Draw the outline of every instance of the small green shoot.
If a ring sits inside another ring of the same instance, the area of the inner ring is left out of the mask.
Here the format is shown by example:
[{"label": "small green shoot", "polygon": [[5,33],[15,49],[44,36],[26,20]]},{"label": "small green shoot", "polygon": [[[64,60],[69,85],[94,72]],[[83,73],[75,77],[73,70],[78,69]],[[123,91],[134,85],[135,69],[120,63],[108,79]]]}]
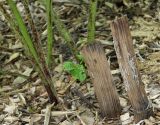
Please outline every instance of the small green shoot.
[{"label": "small green shoot", "polygon": [[68,61],[63,64],[64,70],[71,74],[73,77],[74,78],[77,80],[80,80],[78,81],[83,82],[86,78],[86,74],[85,67],[81,64],[76,64],[70,61]]},{"label": "small green shoot", "polygon": [[19,28],[24,38],[25,42],[27,45],[29,49],[29,50],[34,58],[37,64],[39,64],[39,59],[36,51],[33,45],[33,43],[29,34],[25,25],[19,12],[17,8],[15,3],[11,0],[7,0],[8,3],[14,15],[18,25],[19,25],[20,28]]},{"label": "small green shoot", "polygon": [[97,3],[98,0],[90,0],[89,14],[88,23],[88,38],[87,39],[88,43],[93,42],[94,42],[95,36],[95,21],[96,17]]},{"label": "small green shoot", "polygon": [[[54,82],[51,77],[50,72],[48,68],[45,63],[44,59],[44,55],[40,54],[41,50],[39,53],[38,50],[40,49],[36,49],[40,46],[37,46],[41,44],[35,42],[40,42],[38,38],[34,43],[32,39],[32,38],[27,30],[27,26],[25,24],[17,7],[15,2],[12,0],[7,0],[7,2],[10,8],[16,22],[20,31],[20,33],[22,37],[24,40],[25,46],[27,46],[31,56],[32,56],[31,59],[33,62],[33,64],[36,64],[36,68],[40,74],[41,77],[44,82],[44,85],[46,89],[49,96],[51,102],[53,102],[58,103],[57,99],[57,95],[56,90],[54,86]],[[28,13],[29,15],[29,9],[26,5],[25,9]],[[34,26],[34,24],[31,19],[30,21],[28,21],[32,24],[30,25]],[[4,9],[0,6],[2,9],[0,10],[3,10]],[[32,16],[28,15],[30,19],[30,17]],[[37,34],[38,33],[34,34],[36,36]],[[32,30],[33,28],[32,26]],[[36,31],[35,29],[34,31]],[[13,20],[13,17],[12,18]],[[37,44],[34,44],[35,43]]]}]

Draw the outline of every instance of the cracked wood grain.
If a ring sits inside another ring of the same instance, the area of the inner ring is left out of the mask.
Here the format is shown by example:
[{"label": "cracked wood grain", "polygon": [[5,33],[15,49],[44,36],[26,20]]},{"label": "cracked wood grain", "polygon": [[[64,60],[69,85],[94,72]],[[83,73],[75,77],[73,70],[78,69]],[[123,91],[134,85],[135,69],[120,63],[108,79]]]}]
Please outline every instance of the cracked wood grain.
[{"label": "cracked wood grain", "polygon": [[88,45],[83,48],[82,53],[84,57],[85,62],[88,70],[89,76],[90,76],[94,86],[95,91],[102,115],[103,116],[109,118],[115,118],[120,115],[121,109],[121,108],[117,92],[115,87],[113,84],[113,82],[109,64],[106,58],[102,45],[99,43],[93,43]]},{"label": "cracked wood grain", "polygon": [[129,97],[129,99],[134,110],[135,120],[137,122],[141,120],[149,117],[152,113],[151,105],[150,104],[147,97],[146,93],[144,89],[144,86],[141,79],[140,73],[138,70],[137,64],[136,61],[136,56],[134,52],[134,49],[131,34],[129,28],[128,21],[126,16],[123,16],[123,17],[116,19],[111,23],[111,29],[113,37],[114,42],[114,46],[117,56],[120,69],[124,82],[127,93]]}]

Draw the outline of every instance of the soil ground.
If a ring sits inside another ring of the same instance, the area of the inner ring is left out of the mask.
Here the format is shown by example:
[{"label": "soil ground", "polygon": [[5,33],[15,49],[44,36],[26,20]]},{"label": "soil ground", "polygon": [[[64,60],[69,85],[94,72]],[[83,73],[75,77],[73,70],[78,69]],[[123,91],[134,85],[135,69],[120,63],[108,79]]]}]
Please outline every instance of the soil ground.
[{"label": "soil ground", "polygon": [[[132,34],[135,51],[141,76],[149,99],[152,105],[155,116],[148,118],[150,119],[143,120],[138,124],[155,125],[160,125],[160,0],[143,0],[135,2],[128,2],[125,0],[122,2],[107,2],[104,0],[98,4],[96,22],[96,41],[101,42],[105,47],[105,52],[111,68],[115,85],[116,85],[120,98],[120,102],[123,109],[122,115],[120,116],[120,120],[110,120],[109,122],[104,118],[101,117],[98,104],[95,95],[93,86],[89,78],[82,83],[73,79],[71,75],[63,71],[63,63],[67,60],[74,60],[72,55],[64,40],[59,35],[55,27],[53,27],[54,33],[55,31],[54,52],[55,62],[56,68],[52,69],[53,78],[56,83],[56,88],[60,102],[58,105],[52,105],[52,111],[50,125],[103,125],[112,124],[133,125],[133,117],[132,108],[129,102],[119,70],[110,29],[110,22],[114,19],[126,14],[129,20],[130,28]],[[39,74],[35,71],[35,67],[24,53],[24,48],[20,41],[16,39],[15,35],[11,30],[4,17],[0,14],[0,68],[6,72],[0,75],[0,125],[40,125],[44,124],[44,119],[45,113],[49,104],[48,96],[44,88],[41,84],[42,82]],[[87,41],[87,32],[88,6],[89,5],[87,1],[83,2],[68,0],[54,0],[54,7],[62,20],[71,33],[76,45],[80,49],[80,43]],[[46,39],[46,26],[45,7],[38,1],[32,1],[30,8],[38,31],[41,36],[42,43],[45,51]],[[23,17],[26,18],[21,1],[17,0],[17,5],[20,10]],[[22,77],[20,74],[28,76],[27,78]],[[8,6],[4,4],[5,8],[9,10]]]}]

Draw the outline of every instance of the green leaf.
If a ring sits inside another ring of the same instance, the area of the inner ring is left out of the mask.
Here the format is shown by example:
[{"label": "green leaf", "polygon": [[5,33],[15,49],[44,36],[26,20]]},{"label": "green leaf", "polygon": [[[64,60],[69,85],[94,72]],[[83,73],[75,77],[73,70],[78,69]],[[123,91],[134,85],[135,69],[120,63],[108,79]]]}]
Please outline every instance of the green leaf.
[{"label": "green leaf", "polygon": [[77,64],[75,69],[74,70],[70,70],[72,71],[70,72],[72,76],[76,79],[81,81],[82,82],[86,79],[86,75],[85,70],[83,66],[84,65],[81,65]]},{"label": "green leaf", "polygon": [[84,66],[80,64],[76,64],[72,62],[68,61],[69,62],[65,62],[63,66],[64,66],[64,70],[70,73],[74,79],[75,78],[76,80],[80,80],[82,83],[86,78],[86,74]]},{"label": "green leaf", "polygon": [[82,73],[79,77],[79,80],[82,82],[86,79],[87,75],[86,77],[86,73]]},{"label": "green leaf", "polygon": [[72,62],[67,61],[69,62],[65,62],[63,65],[65,71],[70,71],[74,69],[74,63]]}]

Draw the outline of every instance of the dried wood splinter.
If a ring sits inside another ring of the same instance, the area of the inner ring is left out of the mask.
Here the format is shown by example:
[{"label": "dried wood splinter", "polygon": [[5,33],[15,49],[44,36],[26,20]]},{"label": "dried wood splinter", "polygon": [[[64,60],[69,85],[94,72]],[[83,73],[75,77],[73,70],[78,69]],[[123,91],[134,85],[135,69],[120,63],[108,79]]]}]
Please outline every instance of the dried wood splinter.
[{"label": "dried wood splinter", "polygon": [[111,24],[111,29],[114,41],[114,45],[118,60],[120,69],[125,85],[126,90],[129,97],[129,99],[134,110],[135,120],[135,122],[137,122],[141,120],[149,117],[152,113],[152,109],[147,97],[146,92],[145,92],[143,83],[142,83],[140,74],[137,67],[136,60],[136,56],[134,52],[133,44],[130,31],[129,28],[128,21],[126,16],[114,20]]},{"label": "dried wood splinter", "polygon": [[84,47],[82,51],[83,57],[84,55],[85,62],[87,66],[88,70],[88,72],[92,80],[95,90],[96,95],[100,106],[101,112],[104,117],[111,118],[115,118],[120,115],[121,111],[121,108],[117,92],[116,91],[115,87],[113,84],[112,76],[111,73],[110,68],[105,55],[102,45],[99,43],[93,43],[89,45]]}]

